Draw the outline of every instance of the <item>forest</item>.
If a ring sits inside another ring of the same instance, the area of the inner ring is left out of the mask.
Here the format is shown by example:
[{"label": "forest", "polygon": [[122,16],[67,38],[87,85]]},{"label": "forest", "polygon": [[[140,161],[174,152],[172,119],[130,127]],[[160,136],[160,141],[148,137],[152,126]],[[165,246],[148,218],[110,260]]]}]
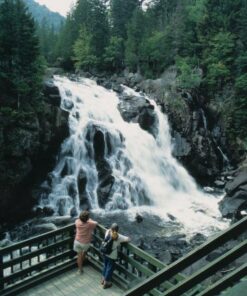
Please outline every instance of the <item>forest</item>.
[{"label": "forest", "polygon": [[232,139],[240,138],[246,145],[247,137],[246,129],[247,121],[246,113],[247,109],[247,1],[243,0],[232,1],[228,0],[153,0],[144,9],[142,0],[113,0],[109,1],[99,0],[79,0],[67,16],[66,21],[56,26],[42,22],[36,24],[25,6],[25,1],[17,0],[3,0],[0,7],[0,76],[1,108],[21,106],[20,101],[29,101],[38,97],[41,84],[41,76],[45,66],[61,66],[66,71],[72,71],[79,70],[99,72],[108,74],[119,73],[125,69],[142,74],[145,78],[159,78],[169,67],[175,67],[177,74],[177,87],[195,93],[201,93],[220,113],[224,122],[228,137]]}]

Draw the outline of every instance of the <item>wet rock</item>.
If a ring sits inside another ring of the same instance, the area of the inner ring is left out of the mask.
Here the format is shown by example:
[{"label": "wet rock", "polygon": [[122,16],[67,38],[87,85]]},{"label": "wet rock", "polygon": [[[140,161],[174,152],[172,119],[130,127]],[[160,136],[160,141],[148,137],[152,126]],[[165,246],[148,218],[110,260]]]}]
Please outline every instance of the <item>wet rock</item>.
[{"label": "wet rock", "polygon": [[157,126],[158,120],[157,116],[152,105],[148,106],[150,107],[145,108],[144,107],[138,117],[138,122],[141,128],[147,131],[153,135],[154,136],[156,136],[158,132]]},{"label": "wet rock", "polygon": [[173,155],[176,157],[181,158],[179,157],[184,157],[189,155],[191,151],[191,147],[190,143],[187,142],[186,138],[182,137],[180,133],[176,132],[175,131],[173,138],[174,142]]},{"label": "wet rock", "polygon": [[71,181],[67,186],[68,195],[69,195],[74,201],[77,196],[77,187],[73,179],[72,183]]},{"label": "wet rock", "polygon": [[173,259],[172,255],[169,250],[165,250],[159,257],[162,262],[166,264],[168,264],[172,263]]},{"label": "wet rock", "polygon": [[51,223],[56,225],[57,226],[61,226],[68,225],[68,224],[73,222],[75,220],[70,216],[65,216],[61,217],[57,216],[52,216],[54,217],[47,217],[42,219],[40,223],[41,224]]},{"label": "wet rock", "polygon": [[95,158],[96,160],[103,159],[105,152],[105,140],[103,132],[99,130],[98,129],[95,133],[93,140],[94,151],[95,153]]},{"label": "wet rock", "polygon": [[136,96],[124,94],[120,96],[120,101],[118,105],[118,108],[124,120],[128,122],[138,122],[141,127],[142,128],[150,133],[155,136],[157,132],[157,123],[158,121],[156,113],[154,112],[154,108],[146,98],[142,96]]},{"label": "wet rock", "polygon": [[73,217],[77,217],[78,216],[78,212],[76,208],[77,207],[73,207],[70,211],[70,216]]},{"label": "wet rock", "polygon": [[63,102],[64,106],[65,109],[70,110],[74,107],[74,103],[72,101],[68,100],[64,100]]},{"label": "wet rock", "polygon": [[136,214],[135,219],[137,223],[141,223],[143,221],[143,217],[139,214]]},{"label": "wet rock", "polygon": [[2,239],[4,240],[0,240],[0,249],[3,248],[7,247],[11,245],[11,241],[8,239]]},{"label": "wet rock", "polygon": [[58,107],[59,107],[61,103],[61,99],[59,90],[57,86],[55,86],[52,80],[47,80],[44,82],[43,91],[43,92],[45,96],[51,105]]},{"label": "wet rock", "polygon": [[232,196],[240,187],[240,186],[247,185],[247,168],[244,168],[237,172],[233,180],[228,182],[226,185],[225,189],[227,193],[228,196]]},{"label": "wet rock", "polygon": [[118,108],[124,120],[128,122],[137,122],[138,118],[139,115],[143,108],[148,107],[149,107],[150,103],[144,98],[146,97],[129,95],[123,94],[125,95],[120,96],[120,101],[118,105]]},{"label": "wet rock", "polygon": [[204,235],[200,233],[198,233],[194,235],[190,240],[190,245],[191,243],[193,247],[200,245],[203,243],[207,240],[207,237]]},{"label": "wet rock", "polygon": [[217,180],[213,183],[217,186],[216,187],[220,188],[224,188],[225,184],[225,182],[220,180]]},{"label": "wet rock", "polygon": [[56,207],[57,205],[57,211],[60,216],[62,216],[66,215],[66,201],[67,197],[61,197],[58,201]]},{"label": "wet rock", "polygon": [[177,220],[176,217],[169,213],[167,215],[170,220],[172,221],[176,221]]},{"label": "wet rock", "polygon": [[247,200],[247,195],[245,192],[241,192],[236,196],[241,195],[242,195],[244,199],[239,199],[234,196],[231,198],[224,198],[224,200],[220,202],[220,206],[219,208],[221,212],[223,217],[228,218],[235,218],[236,216],[240,218],[239,216],[239,212],[243,209],[247,209],[247,205],[246,198]]},{"label": "wet rock", "polygon": [[81,196],[83,196],[85,193],[86,186],[87,182],[87,178],[86,173],[82,170],[81,169],[78,175],[77,182],[77,183],[80,199],[80,200],[82,199]]},{"label": "wet rock", "polygon": [[42,211],[45,216],[52,216],[54,213],[54,209],[50,207],[46,206],[42,209],[44,210]]},{"label": "wet rock", "polygon": [[123,92],[123,87],[119,84],[115,83],[113,84],[112,85],[112,90],[120,94]]},{"label": "wet rock", "polygon": [[243,216],[239,213],[244,210],[247,210],[247,168],[244,167],[236,172],[233,180],[228,181],[225,188],[227,193],[223,200],[220,203],[220,210],[223,216],[229,218],[239,219]]},{"label": "wet rock", "polygon": [[111,175],[110,175],[106,177],[105,176],[104,180],[99,183],[97,190],[98,199],[100,207],[104,208],[105,204],[109,201],[110,198],[112,193],[112,189],[115,181],[115,178]]},{"label": "wet rock", "polygon": [[57,230],[57,228],[55,224],[51,223],[47,223],[45,224],[35,225],[33,228],[33,233],[36,234],[38,233],[36,232],[40,233],[43,233],[51,231]]},{"label": "wet rock", "polygon": [[112,170],[110,165],[107,161],[103,159],[104,160],[102,160],[98,162],[97,161],[96,168],[97,166],[98,176],[100,181],[104,181],[106,178],[112,174]]}]

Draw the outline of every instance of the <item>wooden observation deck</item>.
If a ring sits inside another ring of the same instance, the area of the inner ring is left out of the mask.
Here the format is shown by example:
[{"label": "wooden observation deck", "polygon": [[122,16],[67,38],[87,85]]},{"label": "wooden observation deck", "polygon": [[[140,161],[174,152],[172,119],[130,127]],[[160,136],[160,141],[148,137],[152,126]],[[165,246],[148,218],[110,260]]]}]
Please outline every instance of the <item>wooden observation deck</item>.
[{"label": "wooden observation deck", "polygon": [[[241,264],[235,269],[230,271],[217,281],[212,284],[203,282],[219,270],[226,267],[234,261],[247,254],[247,241],[246,237],[247,217],[240,221],[183,257],[168,266],[130,243],[122,245],[119,251],[119,256],[113,278],[114,284],[112,288],[104,290],[100,284],[102,264],[103,260],[99,247],[104,236],[105,230],[101,225],[97,227],[94,234],[94,240],[88,254],[88,262],[82,275],[77,274],[75,259],[75,254],[72,249],[74,237],[74,224],[62,228],[7,247],[0,250],[0,296],[17,296],[61,296],[106,295],[113,296],[117,295],[134,296],[142,295],[163,296],[191,296],[195,295],[200,296],[220,295],[225,296],[247,296],[247,281],[245,277],[247,273],[247,263]],[[182,272],[197,261],[214,251],[221,246],[231,242],[231,248],[202,268],[194,272],[189,276],[184,276]],[[246,291],[246,294],[232,294],[238,291]],[[235,283],[236,285],[231,288],[227,288]]]}]

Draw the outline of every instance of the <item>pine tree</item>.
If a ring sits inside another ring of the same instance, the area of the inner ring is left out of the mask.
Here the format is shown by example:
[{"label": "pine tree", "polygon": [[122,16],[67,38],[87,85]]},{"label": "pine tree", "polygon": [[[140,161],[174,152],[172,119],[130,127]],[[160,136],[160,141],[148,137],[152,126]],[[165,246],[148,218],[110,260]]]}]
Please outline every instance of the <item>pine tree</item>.
[{"label": "pine tree", "polygon": [[82,27],[79,37],[75,43],[73,50],[74,51],[74,55],[73,60],[74,58],[76,68],[79,69],[83,69],[88,70],[91,68],[89,67],[94,67],[97,63],[97,57],[91,53],[93,52],[92,48],[92,35],[87,31],[85,27]]},{"label": "pine tree", "polygon": [[35,97],[39,90],[41,67],[39,59],[39,46],[38,39],[35,32],[35,26],[34,21],[24,4],[21,0],[4,0],[0,7],[0,28],[1,26],[0,35],[0,86],[1,90],[5,95],[9,95],[18,98],[18,106],[21,100],[26,99],[30,96]]},{"label": "pine tree", "polygon": [[144,21],[144,17],[143,12],[140,8],[137,8],[134,13],[132,18],[128,26],[128,38],[126,42],[126,53],[125,57],[126,61],[126,65],[133,71],[139,71],[140,69],[140,60],[143,36],[143,30],[142,25]]}]

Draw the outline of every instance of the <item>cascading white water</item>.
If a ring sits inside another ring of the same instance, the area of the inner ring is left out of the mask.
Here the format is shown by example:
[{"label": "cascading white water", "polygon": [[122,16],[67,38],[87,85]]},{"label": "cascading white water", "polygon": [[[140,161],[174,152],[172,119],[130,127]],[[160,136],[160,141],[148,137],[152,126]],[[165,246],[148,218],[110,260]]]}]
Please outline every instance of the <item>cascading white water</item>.
[{"label": "cascading white water", "polygon": [[[118,108],[119,99],[116,93],[97,85],[93,80],[81,79],[77,82],[61,77],[55,77],[55,83],[59,88],[62,99],[62,107],[70,112],[69,122],[70,136],[63,144],[57,165],[52,173],[52,192],[48,195],[41,198],[40,205],[53,207],[58,215],[69,215],[72,209],[79,211],[79,190],[78,179],[82,174],[85,178],[86,182],[83,198],[87,200],[92,210],[109,212],[125,210],[131,215],[137,212],[150,212],[167,220],[167,214],[172,214],[184,227],[187,232],[199,231],[206,232],[218,228],[222,228],[226,226],[225,222],[220,221],[220,215],[218,211],[218,199],[214,196],[207,195],[198,190],[194,181],[187,172],[172,156],[172,147],[167,118],[159,109],[154,101],[150,101],[154,108],[158,118],[158,131],[156,140],[152,135],[140,128],[139,124],[126,122],[122,118]],[[102,202],[98,197],[99,177],[97,169],[96,154],[94,142],[96,132],[100,134],[105,144],[101,152],[110,167],[114,182],[109,186],[110,198],[106,197],[104,208],[102,210]],[[140,95],[125,86],[123,91],[127,94]]]},{"label": "cascading white water", "polygon": [[221,146],[217,146],[217,148],[220,152],[222,156],[223,162],[223,164],[225,168],[229,168],[230,166],[230,162],[228,158],[225,153],[224,153],[220,147]]},{"label": "cascading white water", "polygon": [[207,126],[208,126],[207,122],[207,118],[206,118],[204,110],[201,108],[200,110],[203,122],[204,129],[207,130]]}]

